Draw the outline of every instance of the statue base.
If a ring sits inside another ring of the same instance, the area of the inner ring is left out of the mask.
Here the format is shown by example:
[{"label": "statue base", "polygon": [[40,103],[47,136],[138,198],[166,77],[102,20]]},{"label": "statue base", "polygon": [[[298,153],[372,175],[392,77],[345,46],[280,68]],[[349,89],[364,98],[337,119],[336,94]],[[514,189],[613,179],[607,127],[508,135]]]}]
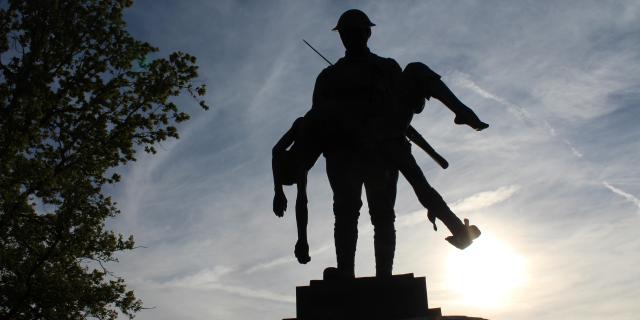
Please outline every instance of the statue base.
[{"label": "statue base", "polygon": [[439,308],[433,309],[428,308],[426,285],[425,277],[415,277],[411,273],[384,278],[366,277],[347,280],[312,280],[309,286],[296,287],[296,308],[297,318],[288,320],[326,320],[369,319],[392,320],[434,320],[443,318]]}]

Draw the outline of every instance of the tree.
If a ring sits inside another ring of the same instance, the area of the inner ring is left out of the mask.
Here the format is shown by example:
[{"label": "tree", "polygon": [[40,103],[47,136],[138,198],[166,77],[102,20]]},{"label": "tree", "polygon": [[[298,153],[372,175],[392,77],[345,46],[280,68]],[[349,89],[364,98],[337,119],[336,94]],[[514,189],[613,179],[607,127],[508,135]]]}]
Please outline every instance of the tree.
[{"label": "tree", "polygon": [[116,204],[101,189],[120,180],[112,169],[135,159],[136,149],[155,154],[154,145],[169,138],[179,138],[175,125],[190,118],[171,99],[189,93],[206,111],[207,105],[202,99],[206,89],[193,83],[198,74],[194,56],[179,52],[144,63],[151,56],[157,56],[158,49],[134,38],[127,32],[122,12],[133,4],[131,0],[10,0],[0,7],[0,319],[115,319],[120,313],[133,317],[143,304],[126,285],[125,281],[104,268],[106,263],[116,261],[115,252],[134,249],[134,239],[105,229],[104,221],[119,214]]}]

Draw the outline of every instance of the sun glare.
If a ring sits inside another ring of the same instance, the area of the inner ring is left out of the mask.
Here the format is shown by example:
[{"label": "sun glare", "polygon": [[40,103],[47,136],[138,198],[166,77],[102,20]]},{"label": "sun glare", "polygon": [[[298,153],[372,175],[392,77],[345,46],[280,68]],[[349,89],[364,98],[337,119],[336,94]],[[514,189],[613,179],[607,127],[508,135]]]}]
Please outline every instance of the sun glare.
[{"label": "sun glare", "polygon": [[490,308],[504,306],[508,301],[509,296],[513,293],[514,289],[524,284],[526,280],[526,273],[523,258],[517,254],[501,241],[484,234],[465,250],[452,252],[447,261],[447,280],[450,286],[457,293],[464,303],[480,307]]}]

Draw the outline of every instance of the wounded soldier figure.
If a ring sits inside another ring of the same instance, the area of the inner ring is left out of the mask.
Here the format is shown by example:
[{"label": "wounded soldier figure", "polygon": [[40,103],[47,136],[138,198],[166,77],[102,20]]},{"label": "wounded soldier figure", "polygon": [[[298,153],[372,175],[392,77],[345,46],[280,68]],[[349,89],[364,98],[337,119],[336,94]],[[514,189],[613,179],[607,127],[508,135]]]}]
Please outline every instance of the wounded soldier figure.
[{"label": "wounded soldier figure", "polygon": [[[436,218],[441,220],[452,234],[445,239],[456,248],[465,249],[480,235],[480,230],[466,219],[462,222],[452,211],[437,191],[430,186],[411,152],[410,141],[419,146],[446,168],[446,160],[442,159],[416,130],[410,125],[413,115],[421,112],[425,105],[425,101],[434,96],[455,114],[454,123],[465,124],[479,132],[489,126],[480,120],[473,111],[461,102],[441,80],[439,75],[422,63],[415,62],[407,65],[402,72],[397,108],[390,110],[382,123],[375,127],[375,132],[367,132],[367,129],[353,129],[360,135],[364,132],[370,136],[375,136],[375,152],[379,154],[383,160],[400,171],[412,187],[419,201],[428,211],[428,219],[437,231],[435,222]],[[336,103],[328,108],[312,109],[302,117],[296,119],[291,127],[273,147],[272,165],[275,188],[275,195],[273,201],[273,211],[278,217],[282,217],[287,207],[287,200],[283,190],[283,185],[297,185],[296,216],[298,235],[294,253],[298,261],[303,264],[310,261],[307,234],[307,225],[308,217],[306,183],[308,173],[327,146],[337,139],[343,139],[344,130],[339,129],[342,124],[340,118],[344,108]]]}]

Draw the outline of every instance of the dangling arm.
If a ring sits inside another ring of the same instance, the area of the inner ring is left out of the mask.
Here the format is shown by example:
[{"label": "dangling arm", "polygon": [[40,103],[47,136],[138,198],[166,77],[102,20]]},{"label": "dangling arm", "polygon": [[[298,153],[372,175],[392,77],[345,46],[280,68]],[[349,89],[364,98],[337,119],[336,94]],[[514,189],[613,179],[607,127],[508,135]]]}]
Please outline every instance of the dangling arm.
[{"label": "dangling arm", "polygon": [[283,154],[287,149],[295,140],[295,121],[294,125],[281,137],[272,150],[272,170],[274,182],[274,191],[275,193],[273,201],[273,211],[278,217],[282,217],[287,207],[287,200],[283,190],[283,184],[277,172],[276,167],[283,164],[278,163],[281,159]]},{"label": "dangling arm", "polygon": [[296,243],[294,253],[300,264],[305,264],[311,260],[309,256],[309,248],[307,236],[308,210],[307,202],[308,203],[306,186],[307,184],[307,176],[306,172],[300,174],[297,184],[296,213],[296,220],[298,239]]}]

